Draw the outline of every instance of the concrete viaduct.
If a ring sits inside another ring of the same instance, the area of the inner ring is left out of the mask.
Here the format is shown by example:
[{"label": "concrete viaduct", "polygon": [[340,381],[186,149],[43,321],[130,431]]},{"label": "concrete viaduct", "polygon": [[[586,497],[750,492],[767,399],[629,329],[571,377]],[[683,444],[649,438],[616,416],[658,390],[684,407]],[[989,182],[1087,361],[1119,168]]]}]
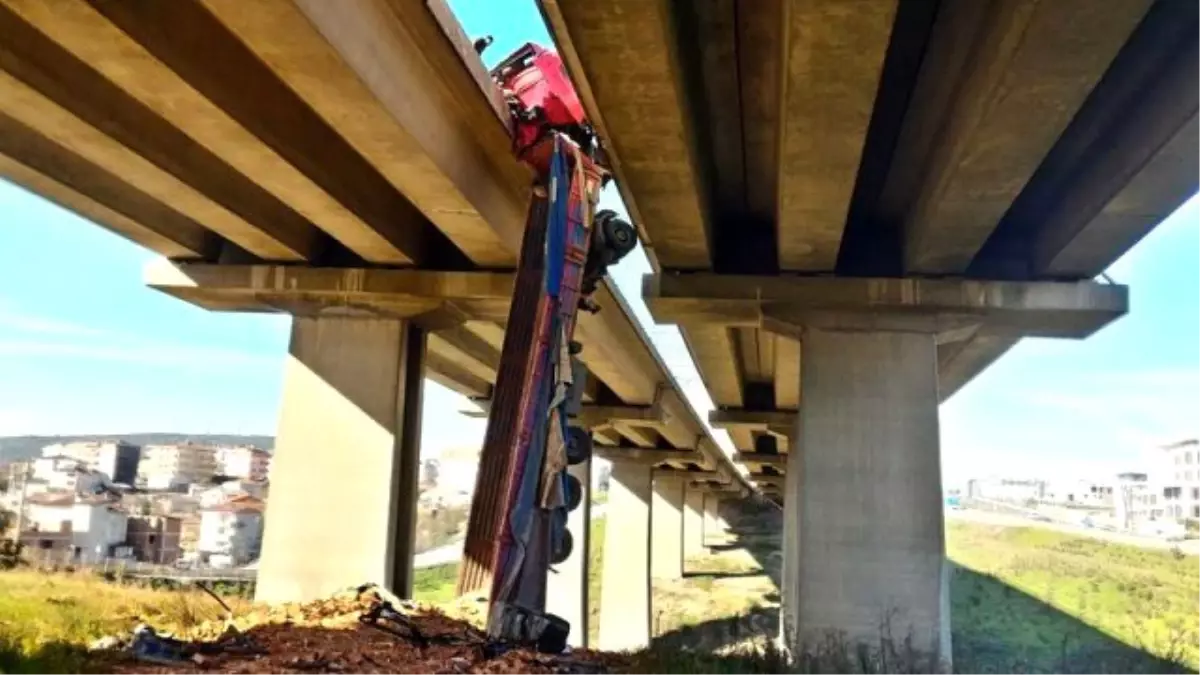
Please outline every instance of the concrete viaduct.
[{"label": "concrete viaduct", "polygon": [[[877,641],[881,616],[895,616],[917,647],[948,658],[950,645],[940,487],[937,405],[1024,336],[1083,338],[1128,311],[1125,287],[1091,280],[1197,189],[1197,6],[1192,0],[705,0],[540,0],[543,16],[611,156],[620,190],[654,265],[643,294],[657,321],[679,324],[713,399],[712,426],[728,429],[755,484],[784,503],[784,637],[794,647],[831,629]],[[173,0],[0,0],[0,175],[165,256],[146,273],[149,286],[213,311],[286,312],[294,318],[259,590],[264,600],[302,599],[371,579],[410,592],[422,380],[426,375],[486,405],[497,371],[530,177],[511,157],[502,104],[462,31],[442,0]],[[650,634],[650,577],[679,575],[721,496],[746,496],[747,486],[682,395],[615,288],[607,284],[598,298],[606,310],[579,323],[592,384],[584,416],[613,467],[600,647],[637,648]],[[586,555],[576,555],[555,578],[554,607],[581,627],[586,619]],[[495,503],[483,485],[473,508]],[[485,562],[468,548],[466,566]]]}]

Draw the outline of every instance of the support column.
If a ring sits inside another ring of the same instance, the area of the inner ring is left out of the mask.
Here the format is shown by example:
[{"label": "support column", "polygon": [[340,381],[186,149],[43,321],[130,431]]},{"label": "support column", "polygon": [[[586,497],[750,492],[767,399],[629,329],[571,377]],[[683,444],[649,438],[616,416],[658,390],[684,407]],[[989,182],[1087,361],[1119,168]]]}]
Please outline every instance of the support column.
[{"label": "support column", "polygon": [[656,579],[682,579],[683,565],[683,528],[684,480],[675,473],[655,471],[654,481],[652,519],[652,536],[653,548],[651,556],[651,576]]},{"label": "support column", "polygon": [[704,506],[705,492],[701,489],[690,486],[686,488],[684,510],[683,537],[684,535],[683,550],[684,559],[701,555],[707,552],[704,546]]},{"label": "support column", "polygon": [[591,515],[591,460],[569,467],[568,472],[578,479],[583,487],[583,497],[580,506],[568,515],[568,527],[573,539],[573,549],[567,560],[555,566],[547,580],[547,611],[564,619],[570,624],[569,645],[584,648],[588,647],[589,612],[590,529]]},{"label": "support column", "polygon": [[882,623],[886,621],[899,650],[909,636],[915,648],[950,665],[948,592],[943,530],[939,447],[936,343],[933,335],[895,332],[832,332],[810,329],[804,333],[801,378],[804,400],[795,436],[799,442],[788,457],[785,546],[785,618],[794,624],[797,634],[788,636],[794,648],[820,641],[830,631],[842,632],[848,640],[880,645]]},{"label": "support column", "polygon": [[272,489],[267,508],[256,599],[265,602],[305,601],[365,582],[377,582],[402,597],[411,597],[418,488],[420,427],[425,331],[402,320],[296,317],[293,322],[272,471]]},{"label": "support column", "polygon": [[599,648],[606,651],[636,650],[649,646],[651,619],[651,588],[650,584],[652,493],[652,469],[648,466],[614,461],[612,466],[607,511],[601,585]]},{"label": "support column", "polygon": [[710,493],[705,496],[704,505],[703,534],[702,538],[705,546],[712,546],[724,544],[725,531],[720,522],[720,496],[715,493]]}]

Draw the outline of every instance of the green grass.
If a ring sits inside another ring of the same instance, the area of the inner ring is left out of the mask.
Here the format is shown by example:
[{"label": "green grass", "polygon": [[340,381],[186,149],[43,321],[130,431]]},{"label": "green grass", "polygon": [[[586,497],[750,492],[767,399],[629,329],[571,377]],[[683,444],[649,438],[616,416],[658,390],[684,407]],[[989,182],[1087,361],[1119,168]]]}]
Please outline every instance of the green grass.
[{"label": "green grass", "polygon": [[[223,610],[215,601],[198,590],[166,591],[110,583],[90,574],[45,574],[22,570],[0,571],[0,672],[76,672],[84,667],[84,648],[99,637],[129,630],[140,620],[166,630],[185,630],[222,615]],[[235,610],[248,604],[236,598],[225,598]]]},{"label": "green grass", "polygon": [[448,563],[441,565],[416,570],[414,576],[414,599],[421,602],[432,604],[440,604],[454,600],[458,568],[458,563]]},{"label": "green grass", "polygon": [[1179,557],[1167,551],[1140,548],[1035,528],[1007,528],[957,522],[947,523],[947,555],[958,565],[951,587],[955,667],[963,672],[1058,671],[1069,669],[1089,671],[1151,671],[1171,668],[1154,657],[1198,667],[1197,628],[1200,618],[1197,603],[1200,581],[1195,557]]}]

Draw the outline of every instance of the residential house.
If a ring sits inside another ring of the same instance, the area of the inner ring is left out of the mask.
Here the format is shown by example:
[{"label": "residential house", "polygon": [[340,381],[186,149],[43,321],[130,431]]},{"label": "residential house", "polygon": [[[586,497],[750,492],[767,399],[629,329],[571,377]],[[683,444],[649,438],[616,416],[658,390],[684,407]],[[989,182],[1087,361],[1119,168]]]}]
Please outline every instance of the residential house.
[{"label": "residential house", "polygon": [[119,508],[119,498],[111,493],[80,495],[73,492],[56,491],[43,493],[27,498],[28,516],[24,530],[21,534],[21,541],[33,549],[63,554],[63,562],[89,563],[101,561],[111,555],[113,547],[122,545],[126,538],[127,515]]},{"label": "residential house", "polygon": [[201,561],[215,567],[241,566],[257,559],[261,548],[264,501],[248,496],[235,496],[201,510],[198,552]]}]

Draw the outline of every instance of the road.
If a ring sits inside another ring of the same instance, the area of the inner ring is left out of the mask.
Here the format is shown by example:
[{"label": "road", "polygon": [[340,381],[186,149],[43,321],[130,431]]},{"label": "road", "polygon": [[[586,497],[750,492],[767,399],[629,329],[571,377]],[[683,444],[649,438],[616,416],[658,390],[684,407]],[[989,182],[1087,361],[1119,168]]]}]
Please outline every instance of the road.
[{"label": "road", "polygon": [[[414,555],[414,569],[420,569],[458,562],[461,557],[463,543],[461,539],[446,545]],[[593,520],[602,517],[605,512],[605,504],[592,505],[591,516]]]},{"label": "road", "polygon": [[1013,527],[1037,527],[1082,536],[1145,548],[1168,549],[1178,548],[1185,553],[1191,555],[1200,555],[1200,540],[1170,541],[1158,538],[1140,536],[1094,528],[1089,528],[1062,522],[1045,522],[1022,517],[1017,515],[972,509],[947,509],[945,513],[948,520],[959,520]]}]

